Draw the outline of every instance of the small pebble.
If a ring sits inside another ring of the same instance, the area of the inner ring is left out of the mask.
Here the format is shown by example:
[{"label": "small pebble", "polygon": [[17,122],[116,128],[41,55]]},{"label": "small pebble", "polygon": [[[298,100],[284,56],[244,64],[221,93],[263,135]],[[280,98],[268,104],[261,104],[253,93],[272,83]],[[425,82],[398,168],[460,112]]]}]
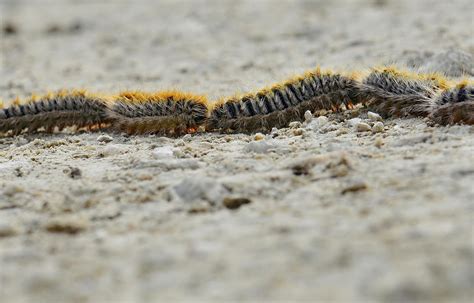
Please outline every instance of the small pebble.
[{"label": "small pebble", "polygon": [[200,203],[198,201],[207,201],[213,203],[222,203],[224,196],[228,194],[228,190],[219,182],[208,177],[201,175],[197,177],[189,177],[182,180],[170,188],[172,196],[177,199],[185,203],[192,204]]},{"label": "small pebble", "polygon": [[376,138],[374,144],[377,148],[381,148],[382,147],[384,143],[381,137],[377,137],[379,138]]},{"label": "small pebble", "polygon": [[327,124],[329,121],[329,119],[325,116],[319,116],[311,121],[307,126],[307,128],[312,130],[316,130]]},{"label": "small pebble", "polygon": [[299,128],[301,127],[301,123],[297,121],[294,121],[289,123],[289,127],[293,129]]},{"label": "small pebble", "polygon": [[376,133],[383,132],[384,130],[384,124],[381,122],[377,122],[373,125],[372,130],[372,132]]},{"label": "small pebble", "polygon": [[304,134],[304,129],[302,128],[298,128],[293,130],[293,135],[298,136],[300,136]]},{"label": "small pebble", "polygon": [[224,197],[223,204],[224,206],[229,209],[237,209],[241,207],[243,205],[251,203],[251,200],[247,198],[232,198],[226,197],[225,199]]},{"label": "small pebble", "polygon": [[320,117],[316,118],[316,121],[319,126],[321,126],[326,125],[329,121],[329,119],[325,116],[318,116]]},{"label": "small pebble", "polygon": [[113,138],[111,136],[107,135],[103,134],[105,135],[101,135],[97,137],[97,141],[100,142],[108,143],[109,142],[113,141]]},{"label": "small pebble", "polygon": [[77,179],[81,178],[82,174],[81,170],[79,168],[75,167],[69,167],[66,171],[65,169],[65,173],[67,173],[69,177],[73,179]]},{"label": "small pebble", "polygon": [[257,141],[263,140],[265,137],[262,133],[256,133],[254,136],[254,140]]},{"label": "small pebble", "polygon": [[347,120],[347,124],[352,127],[356,127],[357,125],[357,124],[361,123],[362,120],[359,118],[353,118],[349,120]]},{"label": "small pebble", "polygon": [[174,149],[170,146],[161,146],[163,147],[158,147],[152,150],[152,156],[156,159],[170,159],[174,157]]},{"label": "small pebble", "polygon": [[357,123],[355,127],[358,132],[372,131],[371,130],[371,128],[369,124],[362,122],[358,122],[360,123]]},{"label": "small pebble", "polygon": [[99,150],[99,155],[104,157],[116,155],[120,154],[124,152],[124,149],[117,145],[113,144],[114,145],[108,145],[100,151]]},{"label": "small pebble", "polygon": [[312,115],[311,111],[307,110],[304,114],[304,118],[306,122],[310,122],[313,118],[313,113]]},{"label": "small pebble", "polygon": [[367,184],[363,181],[357,181],[351,184],[350,184],[341,191],[341,195],[342,193],[343,195],[350,192],[356,192],[365,190],[368,188]]},{"label": "small pebble", "polygon": [[75,234],[81,232],[87,228],[87,224],[86,220],[74,217],[60,217],[58,218],[54,218],[48,221],[45,226],[46,230],[53,233],[58,233]]},{"label": "small pebble", "polygon": [[22,137],[18,137],[16,141],[18,141],[15,144],[17,147],[22,146],[28,143],[28,140]]},{"label": "small pebble", "polygon": [[263,153],[267,153],[269,150],[274,148],[274,145],[267,142],[267,140],[262,140],[260,141],[253,141],[248,143],[245,147],[245,151],[248,152]]},{"label": "small pebble", "polygon": [[367,113],[369,120],[374,121],[381,121],[383,120],[381,116],[379,114],[372,112],[368,111],[370,112]]},{"label": "small pebble", "polygon": [[336,133],[336,136],[339,136],[340,135],[349,133],[349,129],[344,127],[343,127],[339,129],[338,129]]}]

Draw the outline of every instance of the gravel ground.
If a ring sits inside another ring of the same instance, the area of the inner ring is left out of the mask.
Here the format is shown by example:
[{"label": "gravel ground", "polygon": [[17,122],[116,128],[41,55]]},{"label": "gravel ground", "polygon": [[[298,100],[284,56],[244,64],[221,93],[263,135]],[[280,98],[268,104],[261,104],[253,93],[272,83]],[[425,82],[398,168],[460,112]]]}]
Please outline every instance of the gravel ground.
[{"label": "gravel ground", "polygon": [[[474,130],[472,126],[436,127],[421,119],[393,119],[377,121],[377,117],[358,109],[342,114],[326,114],[265,135],[196,134],[174,139],[154,136],[129,136],[99,132],[42,134],[0,139],[0,302],[469,302],[474,296],[474,235],[473,230]],[[5,100],[63,88],[85,88],[103,93],[131,89],[155,90],[173,88],[207,94],[211,99],[260,87],[317,66],[339,70],[367,68],[382,64],[397,63],[422,70],[439,71],[453,77],[474,75],[473,3],[468,0],[448,1],[282,1],[98,1],[48,0],[15,1],[1,0],[0,5],[1,36],[0,97]]]}]

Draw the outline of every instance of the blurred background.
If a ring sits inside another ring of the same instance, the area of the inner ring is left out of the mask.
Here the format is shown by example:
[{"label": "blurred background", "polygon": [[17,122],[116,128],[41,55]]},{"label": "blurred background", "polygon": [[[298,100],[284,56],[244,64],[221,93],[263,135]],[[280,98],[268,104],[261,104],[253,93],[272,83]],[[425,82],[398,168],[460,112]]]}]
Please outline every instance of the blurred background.
[{"label": "blurred background", "polygon": [[421,65],[438,53],[450,49],[474,53],[472,0],[445,1],[433,0],[345,0],[303,0],[299,1],[281,0],[234,1],[206,0],[160,0],[113,1],[101,0],[0,0],[0,16],[2,25],[0,86],[0,96],[4,99],[60,88],[82,87],[104,91],[113,91],[132,88],[154,90],[172,87],[202,93],[215,97],[256,88],[319,65],[323,67],[343,69],[357,69],[385,63],[400,62],[410,65]]}]

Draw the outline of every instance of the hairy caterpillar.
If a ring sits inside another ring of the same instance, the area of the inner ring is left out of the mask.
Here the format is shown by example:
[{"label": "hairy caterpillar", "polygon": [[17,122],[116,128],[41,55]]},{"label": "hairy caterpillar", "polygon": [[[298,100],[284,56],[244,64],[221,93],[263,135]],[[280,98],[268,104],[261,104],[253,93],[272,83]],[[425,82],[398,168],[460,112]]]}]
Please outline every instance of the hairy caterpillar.
[{"label": "hairy caterpillar", "polygon": [[207,99],[203,96],[196,95],[174,91],[166,91],[155,93],[133,92],[124,92],[114,98],[111,108],[111,114],[116,122],[112,125],[114,129],[127,132],[129,134],[136,134],[155,133],[167,135],[178,135],[194,131],[206,121],[208,110]]},{"label": "hairy caterpillar", "polygon": [[213,107],[207,125],[207,129],[234,132],[245,132],[268,131],[273,127],[280,127],[287,126],[289,122],[303,119],[304,113],[308,110],[313,112],[317,110],[326,109],[338,110],[343,105],[350,107],[355,103],[359,103],[356,79],[329,72],[322,72],[319,68],[314,71],[308,72],[303,75],[263,89],[257,92],[223,99],[217,102]]},{"label": "hairy caterpillar", "polygon": [[24,102],[17,100],[8,108],[2,108],[0,103],[0,134],[15,135],[24,131],[33,132],[43,129],[49,132],[69,126],[90,127],[107,125],[111,130],[126,132],[130,134],[143,134],[154,133],[173,136],[196,131],[202,127],[209,131],[234,132],[245,132],[268,131],[273,127],[286,127],[290,121],[302,120],[305,112],[326,109],[336,111],[344,107],[349,108],[358,103],[368,104],[371,109],[386,117],[401,116],[416,116],[427,117],[440,125],[457,123],[474,124],[474,83],[466,80],[454,85],[448,80],[437,74],[419,74],[398,70],[393,67],[377,68],[365,76],[355,73],[349,76],[316,70],[263,89],[257,92],[222,99],[210,106],[205,96],[169,91],[152,93],[138,92],[125,92],[112,96],[100,95],[78,90],[57,92],[38,97],[34,96]]},{"label": "hairy caterpillar", "polygon": [[448,88],[447,80],[441,76],[436,74],[417,74],[399,70],[393,67],[386,67],[384,68],[374,69],[362,82],[360,86],[360,92],[365,98],[369,99],[371,109],[386,117],[397,116],[428,116],[437,105],[436,101],[436,97],[442,89]]},{"label": "hairy caterpillar", "polygon": [[110,117],[107,113],[107,102],[105,97],[89,93],[83,90],[75,90],[73,91],[61,91],[57,93],[51,93],[44,96],[34,96],[23,102],[17,99],[13,103],[13,105],[7,108],[0,108],[0,133],[6,133],[9,131],[14,135],[18,134],[25,130],[28,132],[35,132],[42,128],[48,132],[52,132],[55,127],[62,129],[69,126],[85,127],[89,127],[111,122]]}]

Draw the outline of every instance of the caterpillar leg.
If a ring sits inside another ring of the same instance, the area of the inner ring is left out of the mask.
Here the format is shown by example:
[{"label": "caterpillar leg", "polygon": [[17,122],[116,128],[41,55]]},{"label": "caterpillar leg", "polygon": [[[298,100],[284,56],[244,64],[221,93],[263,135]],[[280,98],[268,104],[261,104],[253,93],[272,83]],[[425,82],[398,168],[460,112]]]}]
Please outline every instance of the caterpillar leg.
[{"label": "caterpillar leg", "polygon": [[363,98],[370,100],[369,108],[386,117],[414,116],[423,117],[428,116],[437,105],[435,98],[439,92],[445,85],[445,79],[437,75],[420,75],[407,72],[403,72],[390,67],[386,68],[373,70],[360,84],[360,92]]},{"label": "caterpillar leg", "polygon": [[286,127],[290,121],[303,121],[305,111],[309,110],[313,112],[322,109],[337,110],[343,105],[348,107],[361,102],[358,92],[358,86],[355,79],[337,74],[333,74],[328,72],[324,73],[318,70],[261,90],[255,93],[231,97],[221,100],[214,105],[205,129],[213,131],[240,132],[270,131],[272,127]]},{"label": "caterpillar leg", "polygon": [[195,95],[173,91],[167,91],[155,93],[129,92],[124,92],[115,98],[115,102],[111,105],[111,111],[115,121],[112,126],[115,130],[125,132],[129,134],[146,134],[179,135],[196,131],[198,127],[206,121],[208,112],[207,101],[204,96]]},{"label": "caterpillar leg", "polygon": [[6,108],[0,109],[0,134],[10,134],[15,135],[21,133],[22,131],[33,132],[43,129],[51,133],[55,128],[62,129],[69,126],[86,127],[103,123],[109,123],[110,118],[107,112],[107,105],[104,98],[82,91],[61,91],[63,92],[53,93],[39,97],[33,97],[25,102],[15,101],[13,105]]}]

